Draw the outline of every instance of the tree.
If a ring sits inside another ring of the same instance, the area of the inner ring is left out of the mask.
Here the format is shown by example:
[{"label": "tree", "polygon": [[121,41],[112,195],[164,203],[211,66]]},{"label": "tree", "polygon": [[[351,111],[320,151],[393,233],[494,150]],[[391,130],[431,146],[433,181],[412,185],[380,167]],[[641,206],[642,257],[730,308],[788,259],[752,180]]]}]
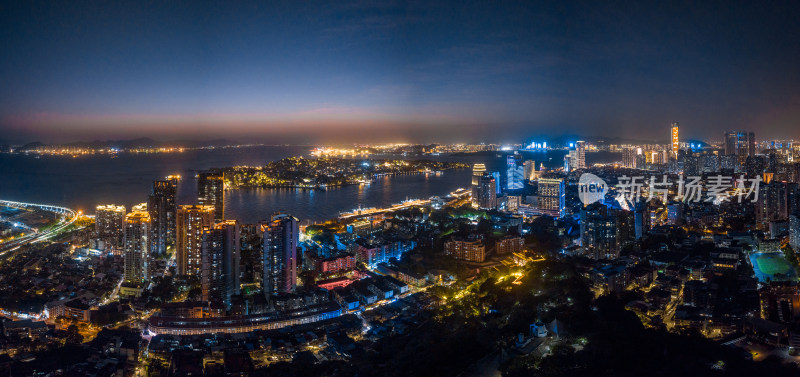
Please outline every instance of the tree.
[{"label": "tree", "polygon": [[71,325],[66,329],[67,335],[65,339],[67,344],[80,344],[83,340],[83,336],[79,332],[78,327],[74,324]]}]

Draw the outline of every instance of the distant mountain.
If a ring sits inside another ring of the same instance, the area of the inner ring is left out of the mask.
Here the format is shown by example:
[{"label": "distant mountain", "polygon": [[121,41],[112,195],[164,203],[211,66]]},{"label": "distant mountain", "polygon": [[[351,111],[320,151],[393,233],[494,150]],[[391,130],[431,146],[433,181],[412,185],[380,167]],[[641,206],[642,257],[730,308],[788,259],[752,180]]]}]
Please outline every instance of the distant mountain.
[{"label": "distant mountain", "polygon": [[44,146],[44,144],[40,142],[32,142],[25,144],[18,148],[16,150],[22,152],[35,149],[39,147]]}]

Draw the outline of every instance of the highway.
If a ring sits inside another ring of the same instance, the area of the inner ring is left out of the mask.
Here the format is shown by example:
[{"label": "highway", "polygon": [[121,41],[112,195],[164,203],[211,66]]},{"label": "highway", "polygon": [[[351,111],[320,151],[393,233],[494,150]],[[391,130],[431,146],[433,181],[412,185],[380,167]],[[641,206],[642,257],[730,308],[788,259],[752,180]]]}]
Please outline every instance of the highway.
[{"label": "highway", "polygon": [[42,231],[31,233],[19,238],[0,244],[0,256],[4,255],[9,252],[16,250],[22,246],[48,240],[78,220],[80,213],[68,208],[51,205],[19,202],[4,200],[0,200],[0,206],[20,208],[27,208],[34,207],[38,209],[55,213],[59,218],[57,224],[46,231]]}]

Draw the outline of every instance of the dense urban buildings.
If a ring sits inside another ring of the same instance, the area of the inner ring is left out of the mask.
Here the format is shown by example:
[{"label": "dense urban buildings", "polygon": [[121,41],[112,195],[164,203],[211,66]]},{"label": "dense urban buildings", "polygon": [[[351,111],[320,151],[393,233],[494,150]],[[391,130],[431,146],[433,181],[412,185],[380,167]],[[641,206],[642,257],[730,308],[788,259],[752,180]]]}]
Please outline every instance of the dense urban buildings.
[{"label": "dense urban buildings", "polygon": [[330,3],[274,2],[267,4],[192,2],[153,4],[15,2],[0,11],[4,55],[0,59],[0,241],[0,377],[79,376],[113,377],[378,376],[799,376],[800,372],[800,93],[800,2],[774,2],[621,4],[606,2],[376,2],[344,0]]}]

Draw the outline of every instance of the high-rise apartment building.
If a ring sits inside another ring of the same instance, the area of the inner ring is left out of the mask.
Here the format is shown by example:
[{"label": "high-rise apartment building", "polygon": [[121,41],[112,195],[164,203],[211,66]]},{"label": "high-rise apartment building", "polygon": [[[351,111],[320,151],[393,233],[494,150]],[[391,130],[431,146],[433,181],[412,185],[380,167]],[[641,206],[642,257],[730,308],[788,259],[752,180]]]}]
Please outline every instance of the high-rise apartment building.
[{"label": "high-rise apartment building", "polygon": [[263,237],[263,285],[264,291],[267,296],[284,293],[291,293],[296,289],[297,271],[297,249],[299,241],[299,233],[298,220],[290,215],[279,214],[272,217],[271,221],[262,225]]},{"label": "high-rise apartment building", "polygon": [[623,167],[635,169],[636,168],[643,168],[638,165],[638,156],[642,154],[641,148],[629,147],[625,147],[622,151],[622,163]]},{"label": "high-rise apartment building", "polygon": [[177,207],[176,226],[176,249],[177,271],[179,275],[183,275],[200,276],[202,268],[202,244],[203,232],[211,228],[214,223],[214,207],[209,205],[181,205]]},{"label": "high-rise apartment building", "polygon": [[477,187],[473,187],[473,206],[478,208],[489,209],[493,209],[497,207],[497,194],[496,192],[497,182],[494,176],[485,172],[480,178]]},{"label": "high-rise apartment building", "polygon": [[151,221],[151,236],[152,254],[157,255],[162,255],[166,253],[168,249],[173,249],[175,245],[176,213],[177,211],[176,203],[178,176],[169,176],[164,180],[153,181],[153,185],[152,192],[148,199],[148,210]]},{"label": "high-rise apartment building", "polygon": [[724,151],[725,155],[736,155],[739,165],[744,164],[748,156],[755,156],[757,152],[755,136],[753,132],[739,132],[729,131],[724,133]]},{"label": "high-rise apartment building", "polygon": [[477,186],[480,178],[486,171],[486,168],[485,164],[481,163],[477,163],[473,165],[472,176],[472,187],[473,187]]},{"label": "high-rise apartment building", "polygon": [[125,206],[109,204],[110,205],[101,205],[96,207],[95,218],[95,227],[98,238],[103,239],[116,245],[122,240],[123,234],[124,223],[126,215],[126,210]]},{"label": "high-rise apartment building", "polygon": [[198,173],[198,202],[202,205],[209,205],[214,207],[214,221],[217,222],[224,220],[224,175],[222,171],[218,170],[209,170]]},{"label": "high-rise apartment building", "polygon": [[585,152],[586,147],[584,141],[577,141],[575,144],[575,152],[576,150],[575,159],[575,163],[573,167],[575,169],[586,169]]},{"label": "high-rise apartment building", "polygon": [[789,218],[789,244],[795,252],[800,252],[800,212],[794,212]]},{"label": "high-rise apartment building", "polygon": [[619,245],[617,241],[617,223],[615,213],[603,204],[599,203],[594,203],[581,209],[580,220],[581,243],[584,256],[594,259],[615,259],[619,254]]},{"label": "high-rise apartment building", "polygon": [[239,223],[235,220],[228,220],[215,224],[212,228],[205,231],[203,235],[202,248],[202,272],[201,276],[202,288],[202,301],[221,303],[230,308],[232,296],[240,293],[240,255],[241,229]]},{"label": "high-rise apartment building", "polygon": [[123,250],[124,264],[124,280],[129,283],[142,284],[146,282],[149,278],[149,273],[148,269],[150,257],[150,226],[151,220],[149,214],[144,211],[135,211],[125,215],[124,228],[124,246]]},{"label": "high-rise apartment building", "polygon": [[755,203],[756,221],[756,225],[762,229],[766,229],[770,221],[783,221],[788,219],[788,210],[789,206],[788,199],[788,187],[786,182],[773,182],[760,185],[758,197]]}]

